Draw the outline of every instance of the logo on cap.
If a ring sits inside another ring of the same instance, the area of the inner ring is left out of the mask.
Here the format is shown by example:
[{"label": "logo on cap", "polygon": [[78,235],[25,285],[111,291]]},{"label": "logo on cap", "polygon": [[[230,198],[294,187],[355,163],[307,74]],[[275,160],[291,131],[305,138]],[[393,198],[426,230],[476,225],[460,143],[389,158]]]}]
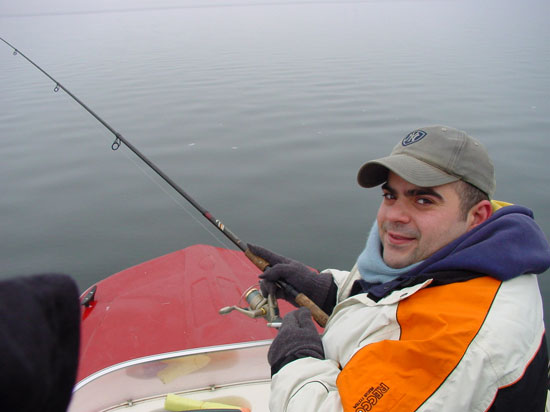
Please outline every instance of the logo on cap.
[{"label": "logo on cap", "polygon": [[414,143],[418,142],[426,136],[426,132],[425,132],[421,130],[417,130],[408,134],[402,141],[402,146],[407,146]]}]

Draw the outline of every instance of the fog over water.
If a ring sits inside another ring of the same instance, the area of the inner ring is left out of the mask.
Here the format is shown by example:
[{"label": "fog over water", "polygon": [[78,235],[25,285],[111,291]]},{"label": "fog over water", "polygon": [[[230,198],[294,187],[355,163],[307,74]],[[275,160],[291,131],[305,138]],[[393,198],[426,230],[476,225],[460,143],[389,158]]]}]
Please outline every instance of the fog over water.
[{"label": "fog over water", "polygon": [[[35,1],[1,2],[0,7],[0,36],[9,41],[75,94],[245,241],[262,245],[316,267],[351,268],[365,241],[381,198],[379,189],[362,190],[355,181],[358,168],[364,161],[389,153],[396,142],[413,129],[430,124],[445,124],[466,130],[486,145],[497,168],[497,199],[529,206],[546,234],[550,234],[549,184],[550,74],[550,2],[542,1],[264,1]],[[59,271],[74,275],[81,289],[130,266],[199,242],[234,248],[126,148],[111,151],[114,136],[62,91],[54,93],[54,83],[0,42],[0,210],[0,278],[47,271]],[[539,278],[546,303],[550,297],[548,273]]]}]

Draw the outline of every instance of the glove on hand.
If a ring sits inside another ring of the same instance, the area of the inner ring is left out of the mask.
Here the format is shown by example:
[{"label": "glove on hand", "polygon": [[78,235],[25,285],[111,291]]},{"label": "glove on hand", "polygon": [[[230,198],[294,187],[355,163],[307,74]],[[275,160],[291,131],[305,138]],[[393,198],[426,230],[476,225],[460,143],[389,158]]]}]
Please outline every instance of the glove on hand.
[{"label": "glove on hand", "polygon": [[288,363],[301,358],[310,357],[321,359],[325,358],[321,339],[313,323],[309,309],[303,307],[291,312],[284,317],[282,325],[268,352],[268,361],[271,367],[271,374],[272,376]]},{"label": "glove on hand", "polygon": [[295,289],[308,297],[318,306],[329,313],[331,312],[336,302],[336,286],[333,281],[332,275],[325,273],[319,273],[299,262],[276,254],[268,250],[261,247],[249,244],[248,246],[251,252],[269,262],[270,266],[259,276],[261,280],[261,290],[263,295],[266,296],[270,293],[274,294],[277,298],[282,298],[296,306],[293,296],[284,292],[284,290],[276,286],[275,282],[281,280],[291,285]]}]

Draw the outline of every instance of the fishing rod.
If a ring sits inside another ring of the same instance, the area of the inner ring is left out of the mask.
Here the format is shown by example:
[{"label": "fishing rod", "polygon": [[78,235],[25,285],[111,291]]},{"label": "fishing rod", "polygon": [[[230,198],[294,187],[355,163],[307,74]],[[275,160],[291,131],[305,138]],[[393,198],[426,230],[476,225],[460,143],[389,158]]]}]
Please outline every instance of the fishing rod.
[{"label": "fishing rod", "polygon": [[[112,150],[116,151],[123,143],[126,146],[197,210],[212,224],[243,252],[250,261],[263,272],[269,266],[269,262],[254,254],[249,249],[247,244],[240,239],[219,220],[214,217],[211,213],[204,208],[149,159],[143,154],[120,133],[112,127],[89,107],[59,82],[43,69],[14,46],[0,36],[0,40],[13,49],[13,56],[20,55],[53,82],[55,83],[54,92],[58,92],[61,89],[66,93],[114,135],[115,139],[111,146]],[[289,292],[291,296],[294,296],[298,305],[308,307],[312,313],[312,315],[319,325],[324,327],[329,316],[321,310],[315,303],[302,293],[299,293],[289,285],[282,281],[277,281],[278,286]],[[280,320],[276,306],[276,299],[269,297],[265,302],[259,303],[255,300],[252,301],[256,303],[256,313],[260,316],[267,316],[273,325],[280,325]],[[220,313],[228,313],[225,307]]]},{"label": "fishing rod", "polygon": [[19,50],[2,38],[0,38],[3,42],[13,49],[14,56],[20,55],[51,80],[55,83],[54,91],[57,92],[61,89],[65,92],[105,127],[115,136],[115,140],[111,146],[112,150],[117,150],[122,143],[127,147],[152,169],[167,183],[182,196],[210,222],[215,226],[233,243],[243,251],[248,249],[247,245],[242,241],[224,225],[221,221],[217,219],[197,202],[158,167],[143,154],[120,133],[112,127],[89,107],[59,82]]}]

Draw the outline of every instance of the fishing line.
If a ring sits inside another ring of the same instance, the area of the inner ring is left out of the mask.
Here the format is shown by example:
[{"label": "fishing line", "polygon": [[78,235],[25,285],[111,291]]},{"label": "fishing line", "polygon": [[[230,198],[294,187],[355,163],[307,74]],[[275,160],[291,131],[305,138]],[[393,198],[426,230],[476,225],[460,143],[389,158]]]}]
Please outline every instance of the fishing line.
[{"label": "fishing line", "polygon": [[146,169],[124,150],[122,150],[122,153],[127,159],[133,163],[136,168],[152,182],[158,187],[169,197],[183,210],[199,225],[218,242],[221,246],[226,247],[227,245],[217,236],[217,232],[214,232],[199,219],[181,202],[179,198],[175,197],[174,194],[169,191],[150,174]]}]

